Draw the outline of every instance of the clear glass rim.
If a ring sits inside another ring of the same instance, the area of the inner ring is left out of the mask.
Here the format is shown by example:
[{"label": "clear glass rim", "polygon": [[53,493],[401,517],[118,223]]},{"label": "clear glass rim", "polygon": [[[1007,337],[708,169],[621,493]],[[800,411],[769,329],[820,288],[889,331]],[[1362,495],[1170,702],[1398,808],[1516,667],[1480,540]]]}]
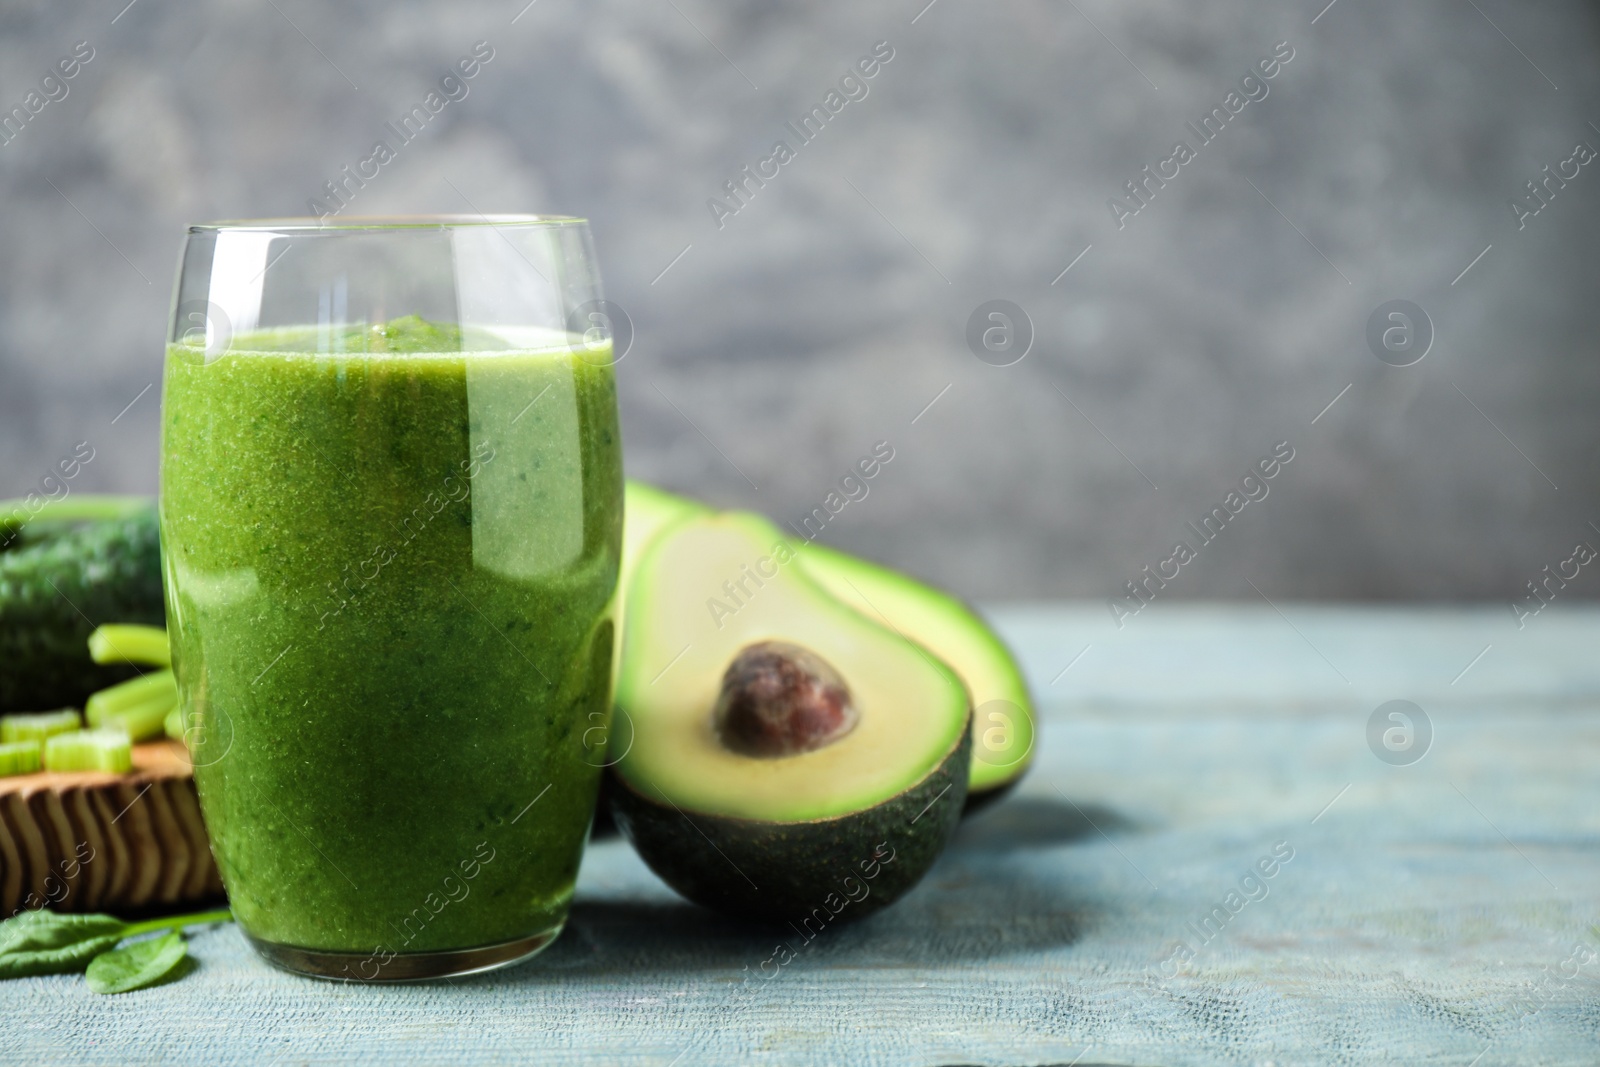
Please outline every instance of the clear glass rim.
[{"label": "clear glass rim", "polygon": [[525,214],[472,215],[467,214],[440,214],[436,215],[353,216],[324,220],[311,216],[220,220],[190,225],[187,232],[193,234],[234,231],[304,234],[450,229],[474,227],[522,227],[587,225],[588,219],[581,217],[557,215]]}]

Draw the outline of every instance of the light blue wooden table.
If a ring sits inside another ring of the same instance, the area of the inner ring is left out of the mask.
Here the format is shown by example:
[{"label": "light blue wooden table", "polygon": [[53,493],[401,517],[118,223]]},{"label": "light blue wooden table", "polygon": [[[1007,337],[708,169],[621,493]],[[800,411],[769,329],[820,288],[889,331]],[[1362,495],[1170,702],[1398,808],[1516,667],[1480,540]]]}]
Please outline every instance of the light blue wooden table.
[{"label": "light blue wooden table", "polygon": [[[450,984],[379,988],[321,984],[276,973],[252,957],[232,927],[195,937],[196,973],[170,986],[109,998],[92,996],[77,977],[0,982],[0,1062],[36,1064],[683,1064],[1342,1064],[1600,1064],[1600,611],[1546,611],[1519,632],[1508,607],[1461,610],[1162,606],[1116,629],[1102,606],[998,609],[991,613],[1024,657],[1045,717],[1037,766],[1014,797],[970,822],[924,886],[867,924],[824,931],[771,980],[748,977],[774,954],[779,934],[730,924],[677,900],[615,839],[590,849],[569,930],[546,955],[516,970]],[[1368,743],[1368,717],[1389,699],[1413,700],[1432,723],[1431,749],[1404,767],[1380,760]]]}]

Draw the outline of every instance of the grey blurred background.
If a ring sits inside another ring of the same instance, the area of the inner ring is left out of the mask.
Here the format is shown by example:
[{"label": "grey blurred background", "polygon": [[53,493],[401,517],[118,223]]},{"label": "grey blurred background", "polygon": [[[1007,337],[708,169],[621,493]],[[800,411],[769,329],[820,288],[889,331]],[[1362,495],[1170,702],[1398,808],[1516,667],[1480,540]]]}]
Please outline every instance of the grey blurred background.
[{"label": "grey blurred background", "polygon": [[[895,459],[823,531],[822,541],[884,559],[979,598],[1108,597],[1184,539],[1200,550],[1163,597],[1513,598],[1584,538],[1600,545],[1596,337],[1600,161],[1587,165],[1522,225],[1509,202],[1584,143],[1600,148],[1597,10],[1589,3],[1176,0],[907,0],[774,5],[703,0],[334,3],[8,0],[0,14],[0,110],[16,108],[79,40],[95,55],[0,151],[0,495],[21,495],[84,439],[97,450],[77,490],[155,490],[160,360],[173,270],[184,224],[211,218],[298,214],[480,39],[495,51],[462,101],[451,103],[356,196],[347,212],[560,212],[591,217],[610,297],[629,312],[638,335],[620,369],[628,469],[633,476],[797,524],[876,441],[890,441]],[[1379,362],[1364,337],[1373,309],[1395,298],[1419,303],[1436,333],[1425,359],[1405,368]],[[997,368],[968,350],[968,317],[992,298],[1021,306],[1035,335],[1025,359]],[[1296,456],[1209,546],[1187,531],[1282,440]],[[809,145],[787,131],[881,40],[894,55]],[[1210,145],[1189,131],[1282,41],[1295,55]],[[1120,230],[1107,201],[1182,139],[1197,155]],[[780,139],[796,157],[720,226],[707,201]],[[1589,567],[1561,595],[1594,595]]]}]

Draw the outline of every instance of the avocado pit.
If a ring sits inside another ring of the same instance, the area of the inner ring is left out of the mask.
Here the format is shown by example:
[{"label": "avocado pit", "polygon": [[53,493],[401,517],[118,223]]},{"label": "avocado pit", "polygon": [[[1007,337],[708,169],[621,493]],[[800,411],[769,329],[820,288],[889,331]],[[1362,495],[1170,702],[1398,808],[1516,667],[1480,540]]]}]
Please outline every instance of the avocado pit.
[{"label": "avocado pit", "polygon": [[806,648],[783,641],[762,641],[743,647],[726,669],[713,713],[713,726],[723,746],[736,753],[757,758],[782,758],[820,749],[849,734],[861,718],[844,680],[830,664]]}]

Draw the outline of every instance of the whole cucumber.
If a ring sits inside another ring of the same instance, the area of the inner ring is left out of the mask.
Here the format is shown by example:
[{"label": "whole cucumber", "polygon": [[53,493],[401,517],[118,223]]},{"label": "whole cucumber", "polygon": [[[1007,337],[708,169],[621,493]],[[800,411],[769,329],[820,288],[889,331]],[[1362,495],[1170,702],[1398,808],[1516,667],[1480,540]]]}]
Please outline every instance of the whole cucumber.
[{"label": "whole cucumber", "polygon": [[133,675],[132,667],[95,665],[89,655],[87,640],[94,627],[104,623],[165,624],[157,519],[153,504],[143,502],[110,510],[120,516],[67,522],[67,508],[39,514],[38,526],[10,530],[0,542],[0,630],[0,712],[27,711],[81,705],[90,693]]}]

